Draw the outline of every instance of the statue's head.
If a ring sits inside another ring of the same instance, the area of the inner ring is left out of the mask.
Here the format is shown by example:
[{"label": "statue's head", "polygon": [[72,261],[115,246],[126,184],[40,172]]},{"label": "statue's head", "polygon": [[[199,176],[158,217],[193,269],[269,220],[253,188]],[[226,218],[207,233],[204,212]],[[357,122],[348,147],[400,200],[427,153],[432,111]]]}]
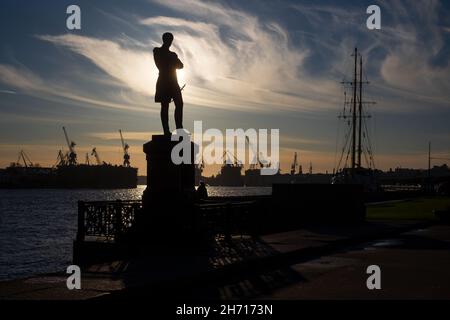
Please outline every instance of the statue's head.
[{"label": "statue's head", "polygon": [[164,33],[162,37],[163,43],[165,46],[170,47],[173,41],[174,37],[172,33],[167,32],[165,33]]}]

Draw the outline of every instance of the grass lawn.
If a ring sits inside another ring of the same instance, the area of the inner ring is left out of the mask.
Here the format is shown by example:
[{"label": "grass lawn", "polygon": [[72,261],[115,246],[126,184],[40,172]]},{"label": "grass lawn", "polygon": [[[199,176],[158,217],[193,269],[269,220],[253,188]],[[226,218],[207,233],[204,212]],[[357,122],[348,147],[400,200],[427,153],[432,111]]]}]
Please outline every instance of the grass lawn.
[{"label": "grass lawn", "polygon": [[433,213],[433,210],[442,210],[450,207],[450,197],[424,197],[421,198],[386,204],[370,205],[367,206],[367,219],[394,220],[435,220],[436,218]]}]

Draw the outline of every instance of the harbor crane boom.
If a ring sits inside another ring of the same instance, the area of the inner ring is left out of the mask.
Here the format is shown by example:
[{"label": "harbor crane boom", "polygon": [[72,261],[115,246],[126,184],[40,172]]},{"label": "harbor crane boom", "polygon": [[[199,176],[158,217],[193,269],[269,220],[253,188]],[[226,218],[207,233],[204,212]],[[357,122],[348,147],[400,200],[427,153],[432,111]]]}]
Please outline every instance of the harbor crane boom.
[{"label": "harbor crane boom", "polygon": [[76,144],[72,141],[69,138],[66,130],[64,126],[63,129],[67,144],[69,149],[68,160],[68,165],[76,165],[77,163],[77,155],[74,148]]},{"label": "harbor crane boom", "polygon": [[[263,154],[264,153],[260,152],[259,155],[258,161],[260,165],[261,168],[267,168],[265,167],[270,168],[271,166],[271,162],[266,160],[264,160]],[[262,158],[263,160],[261,160]]]},{"label": "harbor crane boom", "polygon": [[26,153],[22,150],[19,153],[19,158],[18,156],[17,164],[20,164],[20,160],[21,158],[24,164],[25,168],[32,167],[33,165],[32,161],[29,158]]},{"label": "harbor crane boom", "polygon": [[95,146],[92,150],[91,155],[93,155],[95,158],[98,165],[102,165],[102,162],[96,149],[96,148]]},{"label": "harbor crane boom", "polygon": [[56,161],[56,164],[52,167],[63,166],[67,165],[67,155],[62,152],[64,151],[60,150],[59,149]]},{"label": "harbor crane boom", "polygon": [[246,140],[249,147],[249,148],[253,154],[253,158],[250,165],[250,169],[255,169],[256,167],[256,163],[254,162],[259,162],[258,156],[256,151],[253,145],[251,144],[248,136],[246,136]]},{"label": "harbor crane boom", "polygon": [[233,165],[236,166],[242,166],[242,165],[241,161],[238,160],[235,155],[232,154],[227,151],[229,150],[225,150],[223,154],[223,164],[226,165],[228,164],[228,159],[232,159],[228,156],[231,154],[231,155],[234,160],[234,161]]},{"label": "harbor crane boom", "polygon": [[298,155],[296,151],[294,155],[294,160],[291,166],[291,175],[295,175],[297,170],[298,164]]},{"label": "harbor crane boom", "polygon": [[20,156],[22,157],[25,167],[28,167],[28,165],[25,158],[23,150],[20,151]]},{"label": "harbor crane boom", "polygon": [[129,145],[125,143],[122,132],[123,131],[119,130],[122,146],[124,154],[123,158],[124,158],[123,162],[123,166],[126,167],[130,167],[130,156],[128,152],[129,148]]},{"label": "harbor crane boom", "polygon": [[259,164],[260,168],[270,167],[271,165],[271,163],[263,159],[262,152],[261,152],[258,154],[256,149],[254,145],[250,143],[249,137],[247,136],[246,135],[246,140],[249,147],[249,148],[253,154],[253,158],[251,162],[250,169],[256,169],[256,163]]}]

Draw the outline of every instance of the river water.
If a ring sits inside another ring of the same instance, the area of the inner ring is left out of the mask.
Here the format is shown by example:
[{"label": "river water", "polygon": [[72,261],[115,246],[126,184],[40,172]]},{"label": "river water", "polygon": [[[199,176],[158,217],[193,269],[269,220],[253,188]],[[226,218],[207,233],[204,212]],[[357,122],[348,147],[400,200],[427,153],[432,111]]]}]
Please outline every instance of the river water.
[{"label": "river water", "polygon": [[[107,200],[140,200],[146,186],[139,186],[135,189],[96,190],[33,189],[15,190],[6,190],[0,189],[0,280],[5,280],[26,277],[34,274],[65,271],[72,260],[72,245],[77,231],[77,201],[82,200],[86,201]],[[266,195],[271,193],[271,188],[258,188],[208,187],[209,196],[258,195]]]}]

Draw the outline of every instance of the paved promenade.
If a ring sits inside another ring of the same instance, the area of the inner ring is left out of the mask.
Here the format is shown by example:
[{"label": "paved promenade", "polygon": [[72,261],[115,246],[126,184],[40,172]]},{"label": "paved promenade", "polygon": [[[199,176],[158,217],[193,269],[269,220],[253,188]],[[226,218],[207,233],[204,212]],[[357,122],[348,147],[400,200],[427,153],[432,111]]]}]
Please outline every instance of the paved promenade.
[{"label": "paved promenade", "polygon": [[[244,237],[235,237],[231,243],[217,241],[216,245],[203,253],[175,252],[171,254],[155,255],[149,249],[144,258],[96,265],[82,271],[82,290],[67,290],[65,273],[40,275],[28,278],[0,283],[0,299],[107,299],[130,297],[134,295],[150,295],[160,297],[177,295],[181,297],[195,297],[215,299],[257,298],[272,299],[408,298],[450,298],[450,293],[444,284],[449,283],[450,257],[449,251],[450,227],[404,221],[406,222],[370,222],[355,226],[306,226],[301,230],[264,236],[257,240]],[[367,291],[365,268],[372,263],[382,267],[382,290],[378,292]]]}]

